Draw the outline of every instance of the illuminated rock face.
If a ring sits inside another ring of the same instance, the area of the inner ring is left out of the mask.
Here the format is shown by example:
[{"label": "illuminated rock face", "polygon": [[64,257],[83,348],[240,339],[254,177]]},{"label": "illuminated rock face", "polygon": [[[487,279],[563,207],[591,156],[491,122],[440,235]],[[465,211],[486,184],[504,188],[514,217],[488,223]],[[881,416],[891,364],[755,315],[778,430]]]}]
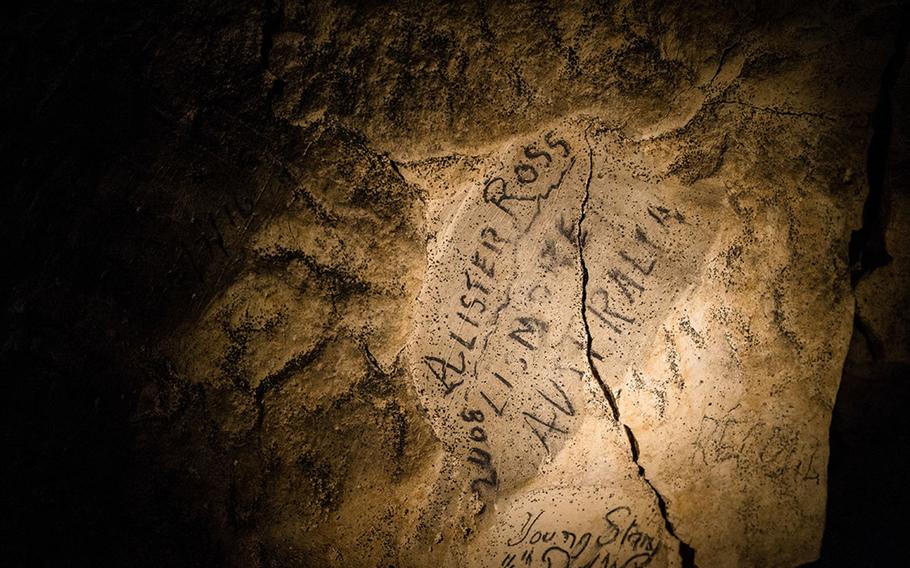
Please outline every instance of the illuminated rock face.
[{"label": "illuminated rock face", "polygon": [[7,291],[0,356],[4,377],[5,457],[4,565],[413,568],[798,566],[817,558],[825,529],[822,565],[906,565],[901,520],[906,518],[907,375],[910,368],[910,210],[906,203],[910,76],[905,65],[907,1],[733,2],[726,0],[239,1],[189,2],[126,2],[96,13],[83,3],[34,3],[5,17],[3,159]]},{"label": "illuminated rock face", "polygon": [[[746,564],[788,565],[811,560],[819,545],[824,522],[828,424],[852,319],[849,297],[830,288],[790,288],[780,279],[797,268],[786,217],[752,213],[718,180],[695,189],[668,172],[670,164],[656,155],[654,142],[636,142],[603,127],[594,117],[576,117],[487,152],[450,194],[444,178],[428,194],[443,195],[431,223],[427,275],[415,308],[415,321],[408,352],[413,383],[448,459],[442,490],[450,501],[426,522],[456,531],[456,524],[472,527],[479,544],[468,552],[454,546],[447,554],[480,565],[589,565],[678,564],[692,546],[703,566]],[[829,264],[811,276],[829,284],[846,277]],[[621,516],[636,539],[611,539]],[[836,244],[830,232],[815,247],[824,252]],[[823,201],[812,205],[830,214],[837,208]],[[807,306],[828,306],[814,315]]]},{"label": "illuminated rock face", "polygon": [[[562,562],[572,556],[580,563],[604,561],[669,564],[679,559],[674,538],[666,533],[654,494],[638,475],[624,430],[613,420],[605,389],[591,373],[586,311],[582,308],[586,275],[581,256],[586,240],[584,214],[593,182],[594,151],[589,139],[593,122],[573,119],[513,144],[483,160],[477,169],[481,177],[440,210],[439,226],[433,228],[427,275],[417,306],[409,357],[417,391],[452,465],[445,482],[454,501],[433,522],[443,525],[457,520],[473,527],[477,510],[488,511],[477,528],[479,544],[468,550],[451,549],[452,562],[494,566]],[[615,538],[620,518],[641,533],[633,542]],[[571,532],[583,538],[574,545],[569,540]]]},{"label": "illuminated rock face", "polygon": [[[851,20],[796,32],[809,16],[740,34],[695,34],[684,17],[658,25],[629,7],[617,6],[610,18],[560,11],[568,64],[523,56],[532,24],[500,14],[496,51],[473,51],[475,29],[443,12],[427,16],[433,25],[453,28],[452,79],[439,86],[435,74],[404,81],[383,19],[315,18],[308,35],[276,34],[270,70],[281,82],[271,109],[288,130],[276,188],[263,181],[242,231],[224,233],[232,261],[206,263],[203,309],[162,345],[186,391],[206,393],[196,410],[216,432],[207,438],[192,422],[185,428],[213,469],[233,468],[201,501],[231,500],[212,522],[237,527],[227,546],[239,556],[268,549],[279,564],[314,558],[332,566],[688,566],[792,566],[816,559],[824,526],[829,423],[852,326],[853,297],[846,258],[850,234],[859,224],[865,189],[862,110],[872,107],[873,93],[843,86],[842,75],[875,75],[839,58],[838,30],[852,28]],[[301,51],[317,58],[373,33],[378,56],[393,60],[351,78],[362,90],[349,109],[304,107],[325,84],[309,84],[298,68]],[[514,94],[490,86],[520,64],[525,75]],[[406,57],[409,70],[433,66],[419,49]],[[195,461],[166,455],[161,461],[178,470]],[[403,17],[392,21],[408,29],[423,26]],[[649,44],[629,21],[651,31]],[[438,91],[448,94],[447,106],[434,103]]]}]

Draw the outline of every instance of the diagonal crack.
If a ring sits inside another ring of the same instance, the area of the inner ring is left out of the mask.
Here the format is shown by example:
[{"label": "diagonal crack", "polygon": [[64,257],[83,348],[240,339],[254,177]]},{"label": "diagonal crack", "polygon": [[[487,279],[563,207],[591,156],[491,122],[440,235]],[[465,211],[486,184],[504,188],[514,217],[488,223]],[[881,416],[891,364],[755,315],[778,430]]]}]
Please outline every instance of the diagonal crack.
[{"label": "diagonal crack", "polygon": [[672,523],[669,519],[667,506],[666,502],[660,493],[647,476],[643,467],[639,462],[638,444],[633,432],[629,427],[620,422],[626,433],[630,443],[630,448],[633,460],[638,467],[639,477],[649,486],[656,498],[658,503],[658,507],[664,520],[665,528],[679,543],[679,550],[681,562],[683,568],[696,568],[695,559],[695,550],[678,536]]},{"label": "diagonal crack", "polygon": [[585,131],[584,135],[588,150],[589,169],[585,185],[584,195],[582,200],[577,230],[576,240],[582,277],[581,298],[581,316],[586,335],[585,352],[591,372],[599,384],[610,407],[615,421],[624,428],[629,441],[631,457],[638,469],[639,475],[652,491],[657,501],[659,509],[663,518],[666,531],[678,541],[681,561],[683,568],[696,568],[695,559],[695,550],[680,538],[676,533],[673,525],[669,519],[666,502],[660,493],[647,477],[645,470],[638,460],[639,456],[638,443],[631,429],[621,421],[619,409],[614,395],[609,387],[601,377],[593,361],[592,350],[593,337],[591,333],[587,317],[587,287],[589,279],[589,275],[584,258],[583,224],[585,219],[590,195],[590,185],[593,174],[593,150],[588,135],[589,126]]}]

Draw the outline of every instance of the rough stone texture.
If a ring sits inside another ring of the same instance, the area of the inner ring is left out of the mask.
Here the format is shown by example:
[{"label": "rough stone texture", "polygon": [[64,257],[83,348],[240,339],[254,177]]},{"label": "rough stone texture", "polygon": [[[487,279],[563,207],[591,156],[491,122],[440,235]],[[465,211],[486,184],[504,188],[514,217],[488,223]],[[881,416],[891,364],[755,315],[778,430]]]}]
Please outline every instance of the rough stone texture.
[{"label": "rough stone texture", "polygon": [[[580,563],[597,562],[679,564],[677,547],[666,533],[656,497],[639,477],[622,427],[612,419],[609,403],[589,368],[587,327],[582,306],[586,278],[579,247],[580,220],[593,180],[593,153],[588,141],[590,121],[572,120],[497,151],[471,168],[483,177],[467,184],[459,198],[441,209],[438,226],[431,227],[430,259],[423,290],[417,300],[415,330],[408,354],[418,394],[452,465],[442,472],[441,498],[449,501],[437,513],[430,508],[426,522],[445,535],[458,535],[458,524],[470,528],[482,544],[446,544],[446,564],[498,566],[521,562],[515,556],[533,558],[534,563],[559,562],[573,554]],[[563,544],[560,528],[579,536],[601,533],[602,550],[582,539],[575,549],[544,551]],[[622,518],[635,537],[618,539],[610,531]],[[429,194],[445,196],[445,180]],[[623,508],[607,520],[602,517],[610,510]],[[522,523],[529,538],[520,539]]]},{"label": "rough stone texture", "polygon": [[[10,504],[29,513],[4,519],[4,535],[48,534],[58,546],[10,552],[10,563],[278,566],[791,566],[818,559],[825,525],[830,429],[854,433],[830,444],[843,458],[865,443],[855,425],[870,418],[863,396],[886,397],[907,364],[906,126],[882,141],[892,122],[906,125],[907,75],[894,39],[903,8],[889,3],[780,5],[717,2],[433,3],[358,6],[327,3],[191,4],[118,6],[100,17],[17,11],[9,34],[24,46],[5,50],[5,78],[22,92],[3,94],[12,129],[1,138],[12,219],[3,228],[15,280],[5,298],[4,366],[17,371],[4,420],[27,433],[11,453]],[[828,507],[827,562],[834,565],[856,529],[850,500]],[[830,494],[845,499],[851,480],[870,485],[868,477],[843,477]],[[871,530],[850,551],[879,540]]]},{"label": "rough stone texture", "polygon": [[[488,555],[494,564],[527,554],[542,565],[550,560],[546,551],[563,544],[575,562],[679,562],[677,537],[697,551],[700,565],[793,565],[811,560],[817,553],[824,522],[826,432],[851,327],[847,262],[830,263],[830,250],[845,251],[849,214],[829,197],[826,186],[786,190],[748,182],[732,149],[711,176],[692,184],[677,170],[687,133],[636,141],[590,117],[575,119],[478,158],[448,178],[432,173],[434,162],[414,163],[431,181],[430,204],[437,194],[442,202],[431,226],[430,265],[418,303],[414,342],[409,353],[416,387],[435,431],[456,463],[455,472],[441,474],[457,486],[445,495],[463,493],[463,503],[440,511],[438,524],[469,518],[481,508],[492,518],[478,521],[499,528],[499,501],[553,501],[554,507],[572,494],[580,504],[600,499],[652,519],[660,506],[665,508],[668,533],[640,520],[654,547],[623,551],[593,546],[573,550],[561,537],[516,551],[502,544]],[[804,134],[818,129],[813,119],[773,117],[781,130]],[[503,518],[554,514],[548,506],[504,506]],[[604,532],[600,518],[570,528],[576,534]],[[756,121],[738,117],[727,118],[728,130],[739,118],[745,141]],[[802,228],[797,219],[822,218],[831,224]],[[445,190],[467,176],[454,200]],[[587,448],[573,459],[565,444]]]}]

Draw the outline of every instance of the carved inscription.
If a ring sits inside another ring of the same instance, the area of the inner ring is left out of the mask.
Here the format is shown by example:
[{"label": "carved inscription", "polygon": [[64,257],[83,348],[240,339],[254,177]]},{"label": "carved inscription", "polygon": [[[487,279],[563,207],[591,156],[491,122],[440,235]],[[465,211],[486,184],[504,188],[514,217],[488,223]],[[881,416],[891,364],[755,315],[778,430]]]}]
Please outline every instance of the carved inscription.
[{"label": "carved inscription", "polygon": [[[438,321],[444,325],[432,325],[426,330],[428,347],[419,356],[423,375],[434,388],[425,391],[429,406],[441,413],[440,419],[448,424],[442,433],[454,451],[462,453],[469,472],[469,485],[473,491],[498,487],[503,452],[508,453],[512,464],[527,459],[515,434],[524,432],[528,443],[538,444],[544,454],[552,452],[554,439],[570,432],[569,420],[577,416],[577,407],[559,372],[541,373],[541,359],[551,356],[548,348],[554,332],[553,323],[534,305],[541,305],[554,295],[545,282],[533,282],[535,266],[521,261],[543,232],[559,238],[557,219],[566,233],[579,200],[578,158],[576,143],[552,130],[535,139],[514,148],[510,159],[493,168],[482,182],[477,201],[471,201],[453,222],[458,229],[443,246],[437,273],[430,274],[440,291]],[[577,260],[553,243],[553,255],[561,255],[557,262],[566,267],[577,267]]]},{"label": "carved inscription", "polygon": [[[561,186],[570,170],[575,166],[576,158],[568,142],[551,131],[543,136],[543,145],[533,143],[522,147],[522,158],[510,171],[491,177],[484,183],[483,196],[485,201],[494,205],[515,220],[521,214],[515,206],[521,202],[531,202],[535,204],[536,210],[531,222],[541,210],[541,202],[550,198],[551,194]],[[561,164],[555,171],[555,175],[545,175],[552,172],[555,164]]]},{"label": "carved inscription", "polygon": [[597,280],[600,284],[592,288],[588,294],[587,309],[601,328],[617,335],[622,335],[638,322],[634,307],[640,302],[657,265],[659,253],[664,252],[664,247],[659,246],[653,235],[654,231],[667,230],[671,223],[684,223],[684,217],[677,211],[673,211],[661,205],[649,205],[644,212],[654,226],[648,227],[636,223],[633,240],[617,250],[609,268],[599,274]]},{"label": "carved inscription", "polygon": [[642,525],[630,507],[625,505],[615,505],[606,510],[596,523],[580,530],[572,524],[549,519],[552,514],[543,509],[528,511],[521,527],[507,538],[505,550],[498,559],[500,568],[537,567],[560,567],[623,568],[642,567],[650,564],[661,548],[661,540]]},{"label": "carved inscription", "polygon": [[[707,185],[697,192],[679,181],[647,146],[580,117],[479,158],[477,168],[448,177],[456,183],[471,175],[462,193],[441,187],[426,280],[419,300],[409,359],[421,399],[455,466],[445,472],[447,487],[458,487],[459,530],[473,529],[480,564],[500,567],[534,566],[621,567],[676,564],[684,543],[732,566],[756,540],[749,530],[777,525],[792,517],[807,521],[791,529],[812,536],[828,456],[821,437],[786,426],[795,407],[766,404],[747,389],[762,382],[745,353],[759,344],[752,339],[731,355],[724,344],[715,304],[736,306],[753,330],[764,329],[764,317],[779,325],[782,303],[777,295],[753,295],[763,287],[745,287],[732,297],[730,283],[717,281],[716,257],[741,230],[717,220],[724,203]],[[746,544],[734,550],[712,549],[711,530],[738,530]],[[721,526],[706,527],[684,500],[702,498]],[[760,235],[775,235],[774,216],[749,218],[749,231],[771,223]],[[703,400],[727,409],[741,399],[745,409],[725,414],[704,413]],[[774,502],[756,498],[765,486],[773,488]],[[787,255],[771,248],[768,263]],[[781,372],[798,396],[802,387]],[[747,511],[732,509],[743,501],[751,504]]]},{"label": "carved inscription", "polygon": [[805,441],[798,432],[778,426],[770,425],[763,421],[737,418],[728,413],[722,416],[703,416],[697,437],[694,443],[691,460],[709,466],[730,462],[735,463],[737,467],[759,472],[769,478],[782,480],[820,483],[819,443],[815,440]]}]

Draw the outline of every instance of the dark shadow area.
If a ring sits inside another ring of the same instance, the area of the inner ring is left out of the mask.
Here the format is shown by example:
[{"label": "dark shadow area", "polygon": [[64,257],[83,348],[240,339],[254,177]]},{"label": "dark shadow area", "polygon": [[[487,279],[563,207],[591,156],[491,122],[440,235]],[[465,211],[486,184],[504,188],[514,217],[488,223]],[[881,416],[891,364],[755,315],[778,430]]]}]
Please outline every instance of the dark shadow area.
[{"label": "dark shadow area", "polygon": [[[820,566],[892,566],[905,556],[903,537],[910,500],[906,481],[910,475],[910,414],[906,410],[910,400],[910,363],[907,359],[907,324],[908,294],[902,274],[908,241],[904,216],[910,194],[910,83],[906,61],[907,33],[895,37],[895,50],[884,70],[878,103],[870,120],[873,130],[868,152],[868,174],[870,190],[863,212],[863,227],[854,233],[850,248],[853,284],[859,295],[851,346],[845,365],[832,421],[827,521]],[[879,311],[890,312],[893,325],[883,324]],[[871,308],[874,314],[863,313]]]}]

